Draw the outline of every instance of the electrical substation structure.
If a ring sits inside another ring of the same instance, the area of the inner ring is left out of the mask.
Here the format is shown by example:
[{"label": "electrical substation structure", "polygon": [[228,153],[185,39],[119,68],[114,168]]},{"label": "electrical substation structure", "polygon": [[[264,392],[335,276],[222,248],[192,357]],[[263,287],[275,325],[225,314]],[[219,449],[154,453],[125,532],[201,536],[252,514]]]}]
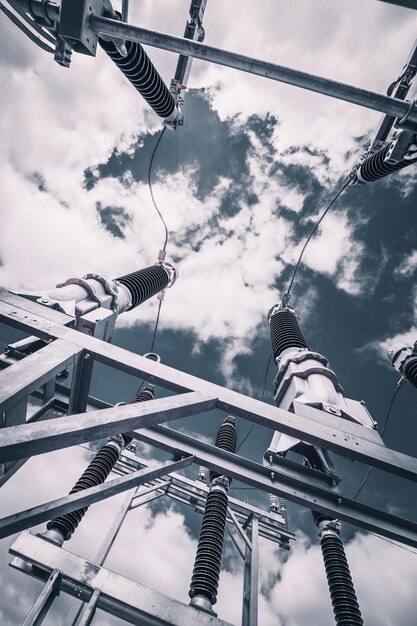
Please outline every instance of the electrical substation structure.
[{"label": "electrical substation structure", "polygon": [[[350,186],[367,184],[417,162],[417,103],[406,99],[417,71],[417,44],[400,74],[385,95],[204,45],[203,19],[207,0],[192,0],[183,39],[128,24],[128,0],[122,1],[122,12],[115,11],[109,0],[62,0],[59,5],[47,0],[7,0],[10,8],[0,2],[1,11],[33,41],[63,66],[69,68],[73,51],[95,57],[98,45],[163,121],[164,129],[177,130],[183,123],[182,105],[194,57],[313,91],[384,113],[374,138],[310,234],[302,250],[289,287],[268,314],[273,360],[278,368],[274,384],[274,406],[165,365],[154,351],[141,356],[110,343],[118,316],[158,294],[161,306],[164,292],[175,285],[178,270],[166,260],[167,228],[165,243],[154,265],[112,280],[93,273],[70,279],[46,292],[25,294],[0,291],[0,321],[27,334],[25,339],[9,344],[0,359],[0,404],[2,427],[0,434],[0,486],[7,482],[32,456],[108,438],[71,490],[70,494],[0,519],[0,539],[21,532],[10,548],[12,567],[45,583],[40,594],[24,622],[25,626],[40,624],[60,591],[78,599],[64,621],[66,626],[91,624],[98,608],[130,623],[151,626],[227,626],[215,613],[225,533],[229,535],[244,564],[241,626],[258,626],[258,580],[259,536],[288,551],[295,536],[288,528],[286,500],[309,509],[318,531],[336,624],[342,626],[364,624],[340,534],[342,521],[409,546],[417,547],[417,523],[346,497],[332,459],[333,454],[417,482],[417,459],[386,447],[364,404],[346,396],[326,358],[308,344],[294,308],[289,305],[291,289],[306,246],[334,201]],[[201,530],[189,590],[190,604],[167,597],[105,568],[105,562],[128,513],[159,498],[167,498],[191,507],[202,514]],[[90,505],[122,492],[127,494],[93,563],[63,547],[77,529]],[[144,381],[131,402],[123,398],[114,407],[91,395],[90,386],[96,363]],[[236,417],[269,428],[274,434],[263,459],[255,462],[237,454]],[[216,408],[225,413],[213,445],[165,425],[172,420],[201,414]],[[388,352],[394,367],[417,388],[417,345],[394,347]],[[172,83],[167,87],[144,49],[143,44],[180,54]],[[269,495],[269,506],[262,509],[230,495],[231,480],[238,480]],[[152,462],[138,456],[134,442],[143,442],[168,454],[168,461]],[[183,475],[181,471],[196,464],[195,480]],[[27,418],[29,401],[35,397],[39,407]],[[45,523],[44,532],[35,535],[28,529]],[[289,450],[300,457],[300,463],[286,458]],[[160,387],[172,394],[158,399]],[[415,8],[408,0],[391,3]]]}]

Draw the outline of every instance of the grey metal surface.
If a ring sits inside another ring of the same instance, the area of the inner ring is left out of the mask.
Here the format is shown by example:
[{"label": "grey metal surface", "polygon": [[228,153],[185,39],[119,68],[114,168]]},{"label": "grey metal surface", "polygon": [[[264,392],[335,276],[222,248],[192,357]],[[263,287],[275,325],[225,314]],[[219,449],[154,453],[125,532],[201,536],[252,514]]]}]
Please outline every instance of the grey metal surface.
[{"label": "grey metal surface", "polygon": [[[137,488],[134,488],[126,495],[108,531],[94,559],[94,563],[98,565],[103,565],[114,543],[129,510],[130,505]],[[84,607],[83,604],[74,603],[67,615],[62,625],[63,626],[76,626],[78,618]]]},{"label": "grey metal surface", "polygon": [[[224,621],[167,597],[95,564],[26,532],[20,535],[10,549],[11,554],[38,566],[47,572],[57,569],[62,571],[62,590],[85,601],[89,600],[94,589],[100,589],[97,607],[139,626],[219,626],[231,626]],[[32,575],[42,578],[42,570],[32,569]],[[14,566],[19,566],[15,561]]]},{"label": "grey metal surface", "polygon": [[[387,96],[346,84],[268,62],[251,58],[243,55],[223,50],[190,40],[126,24],[103,17],[91,16],[90,25],[95,32],[133,41],[229,67],[319,93],[401,118],[405,116],[409,108],[409,104]],[[407,121],[414,131],[417,122],[417,107],[414,107]]]},{"label": "grey metal surface", "polygon": [[3,538],[41,523],[48,521],[53,518],[92,504],[137,486],[155,478],[183,468],[191,464],[193,460],[192,455],[177,461],[168,460],[119,478],[108,481],[102,484],[31,508],[0,519],[0,538]]},{"label": "grey metal surface", "polygon": [[258,595],[259,591],[258,586],[259,560],[259,546],[258,529],[259,521],[257,516],[254,516],[248,533],[250,537],[251,549],[246,545],[244,564],[243,597],[242,612],[242,626],[258,626]]},{"label": "grey metal surface", "polygon": [[26,399],[28,394],[39,388],[72,364],[76,356],[82,352],[81,348],[64,341],[57,340],[52,342],[39,350],[4,370],[0,371],[0,411],[5,411],[14,405]]},{"label": "grey metal surface", "polygon": [[416,0],[380,0],[384,2],[406,8],[413,9],[417,9],[417,5]]},{"label": "grey metal surface", "polygon": [[61,577],[61,573],[58,569],[54,569],[51,574],[48,580],[41,591],[32,608],[22,624],[22,626],[39,626],[42,622],[54,600],[59,592]]},{"label": "grey metal surface", "polygon": [[142,429],[137,435],[138,439],[167,451],[180,451],[194,456],[194,463],[198,463],[266,492],[274,494],[313,510],[317,510],[360,527],[417,548],[417,523],[355,501],[329,489],[311,484],[305,477],[295,478],[294,475],[287,476],[284,471],[278,473],[272,472],[267,468],[241,457],[232,454],[166,427],[159,426],[148,429]]},{"label": "grey metal surface", "polygon": [[88,603],[85,604],[82,609],[78,618],[78,626],[88,626],[91,624],[95,614],[100,594],[100,590],[95,588]]},{"label": "grey metal surface", "polygon": [[[60,337],[83,348],[96,355],[96,360],[107,365],[175,391],[197,390],[218,398],[217,407],[223,410],[250,420],[313,444],[326,448],[337,454],[375,466],[411,480],[417,480],[417,459],[387,448],[381,445],[379,435],[373,431],[309,407],[303,408],[304,416],[292,414],[254,399],[145,358],[115,346],[52,323],[45,324],[43,320],[31,315],[30,323],[23,311],[4,302],[0,302],[0,317],[18,327],[43,337]],[[374,437],[376,441],[370,441],[368,437]]]},{"label": "grey metal surface", "polygon": [[82,443],[107,437],[120,433],[124,433],[143,426],[173,420],[206,411],[212,409],[215,404],[215,399],[199,393],[193,392],[144,402],[117,406],[107,409],[70,416],[47,422],[42,421],[3,429],[0,441],[0,459],[5,461],[17,460]]}]

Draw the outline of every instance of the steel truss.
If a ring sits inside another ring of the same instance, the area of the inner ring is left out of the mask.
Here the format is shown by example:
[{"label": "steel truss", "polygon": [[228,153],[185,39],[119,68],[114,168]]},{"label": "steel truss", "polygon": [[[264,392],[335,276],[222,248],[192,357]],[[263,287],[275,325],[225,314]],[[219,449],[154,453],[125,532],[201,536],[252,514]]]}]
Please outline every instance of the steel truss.
[{"label": "steel truss", "polygon": [[[160,611],[169,612],[171,624],[206,623],[212,625],[225,623],[212,616],[195,616],[196,610],[109,572],[102,566],[128,512],[163,496],[203,512],[208,488],[203,482],[188,479],[177,472],[184,467],[197,463],[272,494],[412,546],[417,546],[417,524],[346,498],[331,477],[281,458],[274,458],[273,469],[220,449],[160,424],[174,419],[194,415],[216,408],[323,447],[352,460],[361,461],[414,481],[417,477],[417,460],[385,447],[376,431],[296,403],[296,413],[291,413],[116,347],[99,339],[103,318],[99,315],[86,334],[73,329],[74,318],[7,292],[0,292],[0,320],[31,335],[10,349],[0,360],[0,407],[4,425],[0,439],[1,483],[5,482],[32,456],[128,431],[137,439],[168,452],[172,459],[150,465],[127,449],[114,467],[117,477],[97,486],[14,514],[0,520],[0,537],[4,537],[124,491],[128,493],[93,564],[29,533],[21,535],[10,550],[16,557],[11,565],[45,581],[45,585],[25,624],[38,624],[60,589],[82,599],[85,604],[70,611],[66,624],[90,624],[98,607],[134,623],[162,624]],[[258,537],[264,537],[287,549],[294,536],[288,530],[285,518],[277,513],[270,513],[231,497],[227,514],[227,529],[244,563],[242,626],[257,626]],[[136,404],[111,406],[88,395],[94,363],[101,363],[175,392],[172,396]],[[41,405],[27,422],[26,415],[30,397],[40,399]],[[73,370],[69,388],[59,382],[71,366]],[[121,602],[124,593],[132,593],[135,587],[136,603]],[[29,345],[36,349],[25,357],[25,348]],[[85,411],[74,415],[75,407],[83,406]]]}]

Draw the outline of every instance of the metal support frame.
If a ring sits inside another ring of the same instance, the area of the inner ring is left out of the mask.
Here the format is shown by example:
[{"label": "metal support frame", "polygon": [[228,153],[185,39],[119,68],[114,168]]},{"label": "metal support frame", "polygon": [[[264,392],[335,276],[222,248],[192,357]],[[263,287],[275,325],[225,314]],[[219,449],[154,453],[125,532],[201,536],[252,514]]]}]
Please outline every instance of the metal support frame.
[{"label": "metal support frame", "polygon": [[102,484],[84,490],[6,517],[0,520],[0,538],[8,536],[46,521],[55,517],[90,505],[153,479],[166,474],[177,469],[181,469],[191,464],[193,460],[192,455],[177,461],[169,460],[138,471],[123,477],[108,481]]},{"label": "metal support frame", "polygon": [[47,581],[29,613],[21,626],[38,626],[42,623],[49,609],[56,597],[59,593],[62,573],[59,569],[54,569],[51,573]]},{"label": "metal support frame", "polygon": [[[95,590],[99,590],[96,607],[138,626],[168,626],[196,626],[231,626],[227,622],[170,598],[80,557],[41,538],[26,532],[20,535],[10,549],[11,554],[17,557],[11,565],[16,568],[42,580],[46,580],[52,571],[57,570],[61,572],[61,590],[88,604]],[[36,566],[27,571],[27,562]]]},{"label": "metal support frame", "polygon": [[[291,413],[145,358],[71,329],[61,323],[42,318],[43,307],[30,303],[32,308],[30,318],[24,310],[25,300],[13,298],[11,303],[6,293],[0,300],[0,318],[18,328],[46,340],[58,340],[69,345],[68,353],[77,353],[81,349],[93,354],[96,361],[180,393],[177,397],[153,401],[153,408],[139,407],[121,406],[66,419],[53,420],[46,434],[42,423],[16,426],[3,430],[3,445],[0,449],[6,451],[9,459],[21,458],[40,450],[53,449],[65,446],[53,432],[63,435],[68,431],[72,444],[80,440],[75,434],[82,421],[86,439],[92,434],[90,419],[101,422],[92,438],[127,430],[127,415],[131,429],[136,418],[140,430],[135,437],[173,453],[180,449],[186,456],[193,455],[196,462],[261,489],[315,510],[319,510],[382,535],[413,546],[417,546],[417,524],[349,499],[311,473],[282,465],[279,470],[274,472],[236,455],[231,455],[187,436],[163,427],[145,428],[144,415],[155,423],[166,420],[166,413],[161,408],[174,407],[176,401],[183,411],[185,398],[189,394],[192,404],[193,392],[206,395],[199,399],[207,407],[214,407],[323,447],[352,460],[361,461],[414,481],[417,481],[417,459],[385,447],[377,432],[304,405],[296,404],[296,413]],[[24,360],[0,372],[0,378],[6,374],[10,380],[14,367],[24,367]],[[104,424],[107,410],[112,419]],[[115,426],[114,420],[121,416],[121,421]],[[23,399],[15,396],[15,401]]]},{"label": "metal support frame", "polygon": [[388,96],[293,69],[202,44],[198,42],[128,24],[107,18],[92,15],[88,24],[97,33],[137,42],[183,55],[214,63],[312,91],[384,113],[391,115],[397,118],[402,118],[407,115],[407,121],[403,127],[415,132],[417,121],[417,106],[412,106],[410,111],[410,104]]},{"label": "metal support frame", "polygon": [[259,520],[256,514],[252,519],[251,525],[247,532],[250,539],[250,546],[246,544],[244,560],[243,602],[242,607],[242,626],[258,626],[258,587],[259,553],[259,547],[258,534]]}]

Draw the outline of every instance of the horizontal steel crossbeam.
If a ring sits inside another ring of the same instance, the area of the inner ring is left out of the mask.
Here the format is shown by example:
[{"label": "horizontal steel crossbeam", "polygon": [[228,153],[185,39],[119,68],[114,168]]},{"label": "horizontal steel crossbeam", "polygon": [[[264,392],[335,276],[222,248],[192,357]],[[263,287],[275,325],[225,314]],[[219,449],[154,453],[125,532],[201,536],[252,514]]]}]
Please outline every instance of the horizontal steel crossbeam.
[{"label": "horizontal steel crossbeam", "polygon": [[[397,117],[403,118],[409,112],[409,103],[387,96],[336,81],[272,63],[252,58],[232,52],[220,49],[190,40],[128,24],[107,18],[92,16],[89,24],[96,33],[137,42],[176,53],[240,70],[245,72],[288,84],[322,94]],[[417,123],[417,107],[413,107],[409,113],[407,122],[414,131]]]},{"label": "horizontal steel crossbeam", "polygon": [[135,429],[192,415],[212,409],[216,405],[216,400],[198,392],[193,392],[139,403],[117,406],[111,408],[64,417],[51,421],[43,421],[6,428],[2,430],[0,441],[0,459],[7,461],[25,458],[47,452],[72,446],[78,444],[100,439],[120,433],[125,433]]},{"label": "horizontal steel crossbeam", "polygon": [[121,348],[51,322],[46,326],[44,320],[32,314],[29,321],[23,310],[6,302],[5,296],[0,303],[0,318],[21,329],[44,338],[60,338],[82,348],[95,355],[96,361],[177,392],[199,391],[217,399],[217,408],[310,443],[327,449],[351,460],[357,460],[411,480],[417,481],[417,459],[383,446],[377,432],[307,406],[303,408],[303,415],[296,415],[265,403],[167,366],[150,360]]},{"label": "horizontal steel crossbeam", "polygon": [[182,469],[193,462],[193,457],[189,456],[177,461],[169,460],[132,473],[126,476],[108,481],[98,486],[89,488],[84,490],[6,517],[0,520],[0,539],[47,521],[53,518],[87,506],[142,484],[157,477],[166,475],[173,471]]},{"label": "horizontal steel crossbeam", "polygon": [[274,467],[274,473],[268,468],[195,439],[186,435],[161,426],[142,430],[136,435],[138,439],[167,451],[191,455],[195,457],[194,463],[200,463],[209,468],[253,486],[263,491],[279,496],[313,510],[317,510],[360,527],[417,548],[417,523],[396,516],[353,500],[320,485],[313,485],[303,477],[297,477],[285,475],[285,468],[278,473]]},{"label": "horizontal steel crossbeam", "polygon": [[[230,624],[214,616],[177,601],[84,559],[29,533],[25,532],[20,535],[10,549],[11,554],[38,567],[32,569],[31,575],[45,580],[53,570],[61,571],[61,590],[85,602],[89,601],[94,590],[100,590],[96,607],[133,624],[151,626],[230,626]],[[27,569],[15,558],[11,565],[28,573]]]}]

